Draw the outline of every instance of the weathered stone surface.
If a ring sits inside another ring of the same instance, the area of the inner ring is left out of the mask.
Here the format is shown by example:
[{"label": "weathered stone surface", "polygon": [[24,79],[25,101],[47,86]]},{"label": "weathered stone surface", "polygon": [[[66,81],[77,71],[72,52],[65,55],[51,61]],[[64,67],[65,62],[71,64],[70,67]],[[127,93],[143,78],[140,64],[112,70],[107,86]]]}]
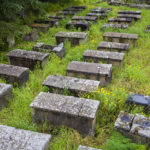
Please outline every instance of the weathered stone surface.
[{"label": "weathered stone surface", "polygon": [[141,15],[141,11],[123,11],[119,10],[118,13],[119,14],[128,14]]},{"label": "weathered stone surface", "polygon": [[25,41],[31,41],[29,42],[33,41],[37,41],[37,40],[39,37],[39,35],[37,31],[32,31],[29,33],[24,35],[22,39]]},{"label": "weathered stone surface", "polygon": [[16,129],[12,127],[1,125],[0,126],[0,149],[3,150],[22,150],[48,150],[49,146],[50,138],[51,140],[51,135],[40,133],[25,130],[17,129]]},{"label": "weathered stone surface", "polygon": [[15,84],[16,83],[20,86],[25,83],[26,83],[29,77],[29,69],[27,68],[15,66],[3,64],[0,64],[0,78],[2,78],[6,80],[8,84],[9,83]]},{"label": "weathered stone surface", "polygon": [[103,38],[105,41],[116,42],[120,43],[133,44],[135,48],[136,45],[136,42],[138,38],[138,35],[136,34],[120,33],[114,32],[106,32],[103,34]]},{"label": "weathered stone surface", "polygon": [[99,10],[104,12],[105,13],[112,11],[112,8],[108,8],[100,7],[96,7],[93,9],[91,10],[98,10],[99,12]]},{"label": "weathered stone surface", "polygon": [[101,30],[103,30],[107,28],[111,28],[122,29],[127,29],[128,27],[128,25],[126,24],[104,24],[101,28]]},{"label": "weathered stone surface", "polygon": [[6,84],[0,83],[0,111],[2,107],[7,105],[8,104],[8,100],[11,99],[12,99],[12,86],[8,84]]},{"label": "weathered stone surface", "polygon": [[22,67],[26,67],[32,70],[36,67],[37,63],[40,63],[40,67],[43,68],[46,63],[48,62],[49,58],[49,53],[45,53],[32,51],[29,51],[17,49],[15,50],[10,51],[7,55],[9,58],[11,65],[22,66]]},{"label": "weathered stone surface", "polygon": [[125,3],[121,1],[121,2],[116,1],[113,1],[109,2],[109,5],[120,6],[125,6],[126,4]]},{"label": "weathered stone surface", "polygon": [[107,14],[103,13],[87,13],[87,17],[88,16],[98,17],[98,19],[105,19],[107,16]]},{"label": "weathered stone surface", "polygon": [[150,25],[148,25],[145,30],[145,32],[149,32],[150,30]]},{"label": "weathered stone surface", "polygon": [[104,51],[90,50],[86,50],[83,55],[84,60],[89,61],[87,60],[91,61],[91,60],[97,63],[100,61],[104,61],[109,64],[111,64],[117,67],[119,67],[121,65],[124,58],[124,53],[112,52]]},{"label": "weathered stone surface", "polygon": [[112,23],[125,24],[131,24],[132,23],[132,19],[130,18],[110,18],[108,21],[108,23]]},{"label": "weathered stone surface", "polygon": [[77,29],[81,29],[83,31],[89,30],[90,26],[90,23],[89,22],[77,21],[69,21],[66,25],[66,29],[71,29],[71,27],[75,27]]},{"label": "weathered stone surface", "polygon": [[93,22],[97,22],[98,18],[97,17],[89,16],[75,16],[71,18],[73,19],[72,20],[80,21],[84,21],[84,20]]},{"label": "weathered stone surface", "polygon": [[129,4],[128,6],[132,8],[147,9],[150,9],[150,5],[140,4]]},{"label": "weathered stone surface", "polygon": [[15,44],[15,37],[11,35],[7,35],[9,36],[6,36],[6,41],[8,44],[8,48],[12,48]]},{"label": "weathered stone surface", "polygon": [[76,32],[59,32],[55,35],[56,39],[58,45],[59,44],[63,42],[70,41],[72,46],[80,45],[82,42],[86,42],[86,41],[88,37],[88,33]]},{"label": "weathered stone surface", "polygon": [[50,27],[50,24],[32,24],[28,26],[31,26],[29,27],[36,29],[41,32],[46,33],[47,33]]},{"label": "weathered stone surface", "polygon": [[83,62],[73,61],[68,65],[67,72],[67,76],[78,77],[80,78],[84,78],[88,79],[101,81],[101,84],[105,85],[106,84],[111,81],[112,75],[112,64],[105,64],[93,63]]},{"label": "weathered stone surface", "polygon": [[30,105],[30,107],[34,109],[34,111],[33,118],[35,122],[41,122],[45,120],[45,119],[49,121],[50,121],[51,124],[56,125],[65,125],[69,127],[73,128],[80,132],[80,133],[84,135],[91,134],[93,135],[94,133],[94,128],[96,120],[96,114],[100,103],[99,101],[81,98],[79,98],[71,96],[65,96],[57,94],[47,93],[41,92],[34,100]]},{"label": "weathered stone surface", "polygon": [[65,56],[65,49],[63,43],[62,43],[58,45],[47,45],[43,43],[36,43],[38,44],[34,45],[33,50],[35,51],[39,51],[48,53],[52,52],[56,54],[57,56],[61,58]]},{"label": "weathered stone surface", "polygon": [[101,149],[97,149],[90,147],[79,145],[78,150],[99,150]]},{"label": "weathered stone surface", "polygon": [[128,52],[129,50],[129,44],[120,43],[114,42],[107,42],[101,41],[103,42],[100,42],[98,46],[98,50],[105,50],[110,51],[125,52],[125,51]]},{"label": "weathered stone surface", "polygon": [[78,12],[70,11],[59,11],[57,14],[58,16],[61,15],[67,16],[74,15]]},{"label": "weathered stone surface", "polygon": [[87,8],[87,6],[73,6],[70,8],[81,9],[83,10]]},{"label": "weathered stone surface", "polygon": [[149,148],[150,146],[150,118],[148,118],[142,115],[136,114],[134,115],[127,113],[121,111],[119,115],[117,120],[116,121],[114,126],[115,130],[116,130],[120,132],[125,136],[132,139],[135,142],[139,143],[139,142],[143,144],[148,144]]},{"label": "weathered stone surface", "polygon": [[53,16],[48,16],[48,18],[53,19],[61,20],[66,18],[67,17],[63,16],[51,15]]},{"label": "weathered stone surface", "polygon": [[131,14],[119,14],[118,13],[117,18],[130,18],[135,20],[136,21],[141,19],[141,15]]},{"label": "weathered stone surface", "polygon": [[50,75],[52,76],[48,76],[46,80],[43,83],[43,85],[49,87],[51,93],[52,92],[56,92],[60,94],[62,94],[63,93],[65,89],[69,90],[69,92],[74,92],[72,93],[78,94],[88,92],[92,92],[96,91],[99,87],[100,85],[100,81],[91,80],[83,79],[76,78],[67,76],[54,76]]}]

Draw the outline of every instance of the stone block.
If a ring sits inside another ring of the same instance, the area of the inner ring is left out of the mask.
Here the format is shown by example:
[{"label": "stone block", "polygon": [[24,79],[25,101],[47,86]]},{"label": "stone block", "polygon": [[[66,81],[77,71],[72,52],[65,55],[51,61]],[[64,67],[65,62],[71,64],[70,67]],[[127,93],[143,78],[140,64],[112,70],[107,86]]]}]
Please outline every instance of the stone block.
[{"label": "stone block", "polygon": [[119,10],[118,13],[119,14],[128,14],[141,15],[141,11],[123,11]]},{"label": "stone block", "polygon": [[48,16],[48,18],[52,19],[56,19],[60,21],[61,20],[67,18],[64,16],[50,15],[52,16]]},{"label": "stone block", "polygon": [[97,22],[98,20],[98,18],[97,17],[89,16],[75,16],[71,18],[73,19],[71,20],[82,21],[86,21],[93,22]]},{"label": "stone block", "polygon": [[119,14],[118,13],[117,18],[130,18],[134,20],[135,21],[141,20],[141,15],[131,14]]},{"label": "stone block", "polygon": [[99,149],[94,148],[81,145],[79,145],[78,150],[101,150]]},{"label": "stone block", "polygon": [[103,34],[103,38],[105,41],[114,42],[122,43],[131,44],[135,47],[136,46],[136,42],[138,38],[138,35],[136,34],[120,33],[114,32],[106,32]]},{"label": "stone block", "polygon": [[22,39],[25,41],[29,41],[29,42],[33,41],[34,42],[35,40],[36,42],[39,37],[39,35],[37,31],[32,31],[28,33],[22,36],[24,37]]},{"label": "stone block", "polygon": [[101,30],[104,30],[109,28],[113,28],[116,29],[114,28],[119,29],[128,29],[128,25],[126,24],[114,24],[110,23],[112,24],[104,24],[101,28]]},{"label": "stone block", "polygon": [[75,15],[77,12],[71,11],[59,11],[57,14],[57,16],[62,16],[60,15],[67,16]]},{"label": "stone block", "polygon": [[108,64],[112,64],[112,65],[117,67],[121,66],[122,62],[124,58],[124,53],[114,52],[104,51],[90,50],[86,50],[83,55],[84,60],[87,61],[92,61],[96,63],[99,63],[97,62],[102,61]]},{"label": "stone block", "polygon": [[88,79],[101,81],[101,84],[104,85],[105,85],[111,81],[112,75],[112,64],[105,64],[93,63],[83,62],[73,61],[68,65],[67,70],[67,76],[82,78]]},{"label": "stone block", "polygon": [[88,37],[88,33],[76,32],[59,32],[55,35],[56,39],[58,45],[59,44],[63,42],[63,43],[67,41],[70,41],[71,42],[71,46],[74,46],[79,45],[83,42],[86,42]]},{"label": "stone block", "polygon": [[36,29],[41,32],[46,33],[47,33],[50,27],[50,24],[32,24],[28,26],[34,29]]},{"label": "stone block", "polygon": [[84,10],[88,7],[86,6],[73,6],[70,8],[80,9]]},{"label": "stone block", "polygon": [[96,120],[96,116],[98,108],[100,103],[99,101],[81,98],[79,98],[71,96],[65,96],[57,94],[41,92],[34,100],[30,105],[31,108],[33,108],[33,118],[35,122],[40,123],[46,120],[48,120],[51,124],[56,125],[64,125],[72,128],[76,130],[80,133],[84,135],[88,135],[89,134],[94,135],[94,129]]},{"label": "stone block", "polygon": [[0,149],[3,150],[48,150],[49,146],[49,143],[51,139],[51,135],[30,131],[18,129],[11,127],[3,125],[0,125]]},{"label": "stone block", "polygon": [[51,53],[51,52],[56,54],[57,56],[61,58],[65,56],[65,49],[63,43],[62,43],[58,45],[47,45],[43,43],[36,43],[38,44],[34,45],[33,50],[35,51],[42,52]]},{"label": "stone block", "polygon": [[71,27],[75,27],[77,30],[80,29],[82,30],[80,31],[84,31],[89,30],[90,26],[90,23],[89,22],[77,21],[69,21],[66,25],[66,29],[71,29]]},{"label": "stone block", "polygon": [[131,25],[132,23],[132,19],[130,18],[109,18],[108,23],[112,23],[123,24],[127,24]]},{"label": "stone block", "polygon": [[27,68],[15,66],[3,64],[0,64],[0,78],[1,78],[5,79],[7,83],[11,83],[14,84],[16,83],[20,86],[27,82],[29,77],[29,69]]},{"label": "stone block", "polygon": [[12,86],[8,84],[6,84],[0,83],[0,110],[1,110],[3,106],[7,106],[8,102],[8,100],[12,99],[13,95],[12,97]]},{"label": "stone block", "polygon": [[7,55],[9,58],[11,65],[22,66],[22,67],[26,67],[32,70],[33,70],[39,62],[40,66],[41,70],[48,61],[49,59],[49,53],[45,53],[32,51],[28,51],[19,49],[17,49],[15,50],[10,51]]},{"label": "stone block", "polygon": [[113,8],[107,8],[99,7],[95,7],[95,8],[91,10],[91,12],[96,13],[107,13],[113,10],[111,9]]},{"label": "stone block", "polygon": [[103,13],[87,13],[87,16],[98,17],[98,19],[103,19],[107,18],[107,14]]},{"label": "stone block", "polygon": [[103,42],[100,42],[97,49],[100,50],[112,51],[121,52],[128,52],[129,50],[129,44],[120,43],[114,42],[107,42],[101,41]]},{"label": "stone block", "polygon": [[77,97],[79,93],[80,94],[92,92],[96,91],[99,87],[100,85],[100,81],[90,80],[77,78],[73,77],[65,76],[55,76],[51,75],[50,77],[49,75],[43,83],[43,85],[48,87],[51,93],[52,91],[52,93],[57,92],[59,94],[63,94],[64,90],[66,89],[70,92],[77,95]]},{"label": "stone block", "polygon": [[59,19],[52,18],[50,19],[39,19],[34,21],[35,23],[42,24],[49,24],[50,27],[57,26],[59,23]]}]

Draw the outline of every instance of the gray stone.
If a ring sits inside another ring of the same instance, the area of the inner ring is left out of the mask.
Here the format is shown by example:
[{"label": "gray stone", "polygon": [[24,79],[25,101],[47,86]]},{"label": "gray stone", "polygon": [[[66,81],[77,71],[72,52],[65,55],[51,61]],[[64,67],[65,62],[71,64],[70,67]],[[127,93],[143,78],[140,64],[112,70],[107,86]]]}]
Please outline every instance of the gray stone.
[{"label": "gray stone", "polygon": [[57,26],[59,23],[59,19],[52,18],[50,19],[39,19],[34,21],[35,23],[44,24],[49,24],[50,27]]},{"label": "gray stone", "polygon": [[96,120],[96,114],[100,103],[99,101],[81,98],[79,98],[71,96],[65,96],[57,94],[47,93],[41,92],[34,100],[30,105],[31,109],[32,107],[34,111],[33,113],[33,117],[34,121],[38,123],[47,120],[52,124],[55,125],[64,125],[72,128],[77,130],[80,133],[84,135],[90,134],[93,135],[94,133],[94,128]]},{"label": "gray stone", "polygon": [[91,60],[94,61],[96,63],[98,63],[100,61],[104,61],[108,64],[111,64],[117,67],[119,67],[121,65],[124,58],[124,53],[112,52],[104,51],[90,50],[86,50],[83,55],[84,60],[87,61],[89,60],[90,62]]},{"label": "gray stone", "polygon": [[67,72],[67,76],[77,77],[81,78],[85,78],[88,79],[101,81],[102,86],[103,85],[107,85],[106,84],[111,81],[112,75],[112,64],[105,64],[93,63],[83,62],[73,61],[68,65]]},{"label": "gray stone", "polygon": [[67,16],[74,15],[78,12],[70,11],[59,11],[57,14],[58,16],[61,15]]},{"label": "gray stone", "polygon": [[80,9],[84,10],[88,7],[86,6],[73,6],[70,8]]},{"label": "gray stone", "polygon": [[70,11],[78,13],[78,12],[84,10],[80,8],[69,7],[69,8],[64,9],[64,11]]},{"label": "gray stone", "polygon": [[22,39],[25,41],[29,41],[29,42],[33,41],[37,41],[37,40],[39,37],[39,35],[37,31],[32,31],[28,33],[22,36],[24,37]]},{"label": "gray stone", "polygon": [[11,65],[22,66],[22,67],[26,67],[32,70],[35,68],[38,63],[40,63],[41,70],[48,61],[49,59],[49,54],[47,53],[37,52],[33,51],[29,51],[17,49],[15,50],[10,51],[7,55],[9,58]]},{"label": "gray stone", "polygon": [[51,15],[53,16],[48,16],[48,18],[53,19],[61,20],[66,18],[67,17],[63,16]]},{"label": "gray stone", "polygon": [[98,149],[90,147],[79,145],[78,150],[101,150],[99,149]]},{"label": "gray stone", "polygon": [[66,29],[71,29],[71,27],[75,27],[77,30],[80,29],[82,30],[80,31],[84,31],[89,30],[90,26],[90,23],[89,22],[77,21],[69,21],[66,25]]},{"label": "gray stone", "polygon": [[8,104],[8,100],[12,99],[13,95],[12,97],[12,86],[8,84],[6,84],[0,83],[0,111],[2,107],[7,105]]},{"label": "gray stone", "polygon": [[41,32],[46,33],[47,33],[50,27],[50,24],[32,24],[28,26],[32,27],[30,28],[36,29]]},{"label": "gray stone", "polygon": [[59,44],[63,42],[63,43],[67,41],[70,41],[71,42],[71,46],[74,46],[79,45],[83,42],[86,42],[88,37],[88,33],[76,32],[59,32],[55,35],[56,39],[58,45]]},{"label": "gray stone", "polygon": [[141,11],[123,11],[119,10],[118,13],[119,14],[128,14],[141,15]]},{"label": "gray stone", "polygon": [[6,41],[8,44],[8,48],[12,48],[15,44],[15,37],[11,35],[9,35],[6,37]]},{"label": "gray stone", "polygon": [[11,83],[14,84],[16,83],[20,86],[27,82],[29,77],[29,69],[27,68],[15,66],[3,64],[0,64],[0,78],[1,78],[5,79],[7,83]]},{"label": "gray stone", "polygon": [[131,14],[119,14],[118,13],[117,18],[130,18],[135,20],[136,21],[141,19],[141,15]]},{"label": "gray stone", "polygon": [[114,42],[123,43],[130,44],[134,45],[134,48],[136,46],[136,42],[138,38],[138,35],[136,34],[120,33],[114,32],[105,32],[103,35],[103,39],[106,41]]},{"label": "gray stone", "polygon": [[101,30],[103,30],[107,28],[111,28],[122,29],[128,29],[128,25],[126,24],[104,24],[101,28]]},{"label": "gray stone", "polygon": [[109,5],[120,6],[125,6],[126,4],[124,2],[120,1],[121,2],[116,1],[113,1],[109,2]]},{"label": "gray stone", "polygon": [[128,6],[132,8],[147,9],[150,9],[150,5],[140,4],[129,4]]},{"label": "gray stone", "polygon": [[52,52],[56,54],[57,56],[61,58],[65,56],[65,49],[63,43],[62,43],[58,45],[47,45],[43,43],[36,43],[38,44],[34,45],[33,50],[36,51],[44,52],[48,53]]},{"label": "gray stone", "polygon": [[50,138],[51,140],[51,135],[40,133],[25,130],[17,129],[16,129],[12,127],[1,125],[0,126],[0,149],[3,150],[48,150],[49,146]]},{"label": "gray stone", "polygon": [[150,25],[148,25],[145,30],[145,32],[149,32],[150,30]]},{"label": "gray stone", "polygon": [[129,50],[129,44],[120,43],[114,42],[107,42],[101,41],[103,42],[100,42],[98,46],[98,50],[114,51],[121,52],[128,52]]},{"label": "gray stone", "polygon": [[103,13],[87,13],[87,16],[98,17],[98,19],[103,19],[107,18],[107,14]]},{"label": "gray stone", "polygon": [[97,17],[89,16],[76,16],[72,17],[72,20],[81,21],[85,21],[83,20],[87,21],[96,22],[98,21],[98,18]]},{"label": "gray stone", "polygon": [[56,92],[60,94],[62,94],[66,88],[69,92],[71,92],[77,95],[78,97],[78,94],[92,92],[96,91],[99,87],[100,85],[100,81],[90,80],[82,79],[66,76],[55,76],[51,75],[50,77],[49,75],[43,83],[43,85],[48,87],[51,93],[52,91],[52,93]]},{"label": "gray stone", "polygon": [[123,24],[131,24],[132,23],[132,19],[130,18],[110,18],[108,21],[108,23],[112,23]]}]

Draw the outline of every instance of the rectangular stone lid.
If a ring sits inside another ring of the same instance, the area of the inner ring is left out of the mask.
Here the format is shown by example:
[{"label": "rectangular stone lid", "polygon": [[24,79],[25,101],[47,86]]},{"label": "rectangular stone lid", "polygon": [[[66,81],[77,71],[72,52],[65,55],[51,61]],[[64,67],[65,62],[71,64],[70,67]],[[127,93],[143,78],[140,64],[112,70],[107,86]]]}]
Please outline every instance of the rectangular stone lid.
[{"label": "rectangular stone lid", "polygon": [[103,16],[108,16],[104,13],[87,13],[87,16],[98,16],[96,17]]},{"label": "rectangular stone lid", "polygon": [[103,35],[103,37],[107,37],[118,38],[133,39],[136,39],[134,40],[138,39],[138,35],[136,34],[123,33],[111,32],[105,32]]},{"label": "rectangular stone lid", "polygon": [[105,48],[112,49],[125,50],[129,50],[129,44],[120,43],[114,42],[105,42],[103,41],[99,43],[98,48],[102,48],[100,49]]},{"label": "rectangular stone lid", "polygon": [[68,66],[67,71],[79,72],[80,74],[80,72],[92,74],[96,74],[99,75],[97,74],[104,75],[109,75],[112,69],[112,64],[106,64],[92,63],[84,62],[72,61]]},{"label": "rectangular stone lid", "polygon": [[59,32],[54,36],[59,37],[72,38],[76,38],[83,39],[87,38],[88,34],[89,33],[75,32],[61,32],[63,31]]},{"label": "rectangular stone lid", "polygon": [[50,55],[49,53],[38,52],[34,51],[29,51],[18,49],[10,51],[7,55],[9,57],[15,57],[28,59],[37,60],[41,61]]},{"label": "rectangular stone lid", "polygon": [[50,75],[52,76],[48,76],[46,80],[43,83],[43,85],[53,87],[64,89],[67,89],[81,91],[88,92],[92,91],[96,91],[96,90],[99,86],[100,85],[100,81],[91,80],[81,79],[73,77],[65,76],[56,76]]},{"label": "rectangular stone lid", "polygon": [[109,22],[117,21],[120,22],[132,22],[132,19],[130,18],[109,18],[108,21]]},{"label": "rectangular stone lid", "polygon": [[97,58],[107,59],[118,60],[120,61],[123,60],[124,56],[124,53],[116,52],[103,51],[93,50],[86,50],[83,55],[83,56]]},{"label": "rectangular stone lid", "polygon": [[73,116],[79,117],[83,117],[91,119],[93,119],[96,117],[96,113],[98,109],[100,102],[95,100],[80,98],[75,97],[71,96],[65,96],[57,94],[41,92],[34,100],[30,105],[30,107],[38,110],[39,109],[44,111],[57,112],[67,114]]},{"label": "rectangular stone lid", "polygon": [[72,17],[72,20],[89,20],[94,21],[98,18],[97,17],[89,16],[76,16]]},{"label": "rectangular stone lid", "polygon": [[29,71],[29,69],[24,67],[14,66],[12,65],[0,64],[0,74],[3,75],[13,76],[18,77],[23,73],[26,71]]},{"label": "rectangular stone lid", "polygon": [[115,23],[117,24],[109,23],[111,24],[105,24],[101,27],[104,28],[116,28],[127,29],[128,27],[128,25],[126,24],[119,24]]},{"label": "rectangular stone lid", "polygon": [[131,14],[118,14],[117,17],[123,17],[130,18],[134,18],[141,19],[141,15]]},{"label": "rectangular stone lid", "polygon": [[3,125],[0,125],[0,149],[3,150],[22,150],[42,150],[46,149],[49,144],[51,137],[51,135],[40,133],[24,130],[19,129],[15,129],[15,128]]},{"label": "rectangular stone lid", "polygon": [[0,83],[0,96],[2,94],[9,89],[13,88],[12,87],[11,85],[7,84]]},{"label": "rectangular stone lid", "polygon": [[136,14],[141,15],[141,11],[123,11],[119,10],[118,13],[119,14]]}]

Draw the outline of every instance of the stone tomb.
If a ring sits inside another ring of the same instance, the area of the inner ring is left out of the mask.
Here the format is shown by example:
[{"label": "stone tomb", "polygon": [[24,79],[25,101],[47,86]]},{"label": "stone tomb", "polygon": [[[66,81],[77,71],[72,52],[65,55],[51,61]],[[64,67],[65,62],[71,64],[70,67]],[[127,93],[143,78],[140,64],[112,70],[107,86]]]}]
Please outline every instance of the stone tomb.
[{"label": "stone tomb", "polygon": [[78,150],[101,150],[99,149],[98,149],[90,147],[79,145]]},{"label": "stone tomb", "polygon": [[132,23],[132,19],[130,18],[109,18],[108,23],[112,23],[123,24],[127,24],[131,25]]},{"label": "stone tomb", "polygon": [[59,94],[63,94],[64,90],[67,89],[68,91],[77,95],[81,93],[85,93],[92,92],[96,91],[99,87],[100,85],[100,81],[90,80],[77,78],[73,77],[65,76],[55,76],[51,75],[50,77],[49,75],[43,83],[43,85],[48,87],[51,93],[52,91],[52,93],[57,92]]},{"label": "stone tomb", "polygon": [[29,69],[27,68],[15,66],[12,65],[0,64],[0,78],[1,78],[5,79],[7,83],[9,83],[16,84],[16,83],[20,86],[27,82],[29,78]]},{"label": "stone tomb", "polygon": [[108,28],[121,29],[128,29],[128,24],[115,24],[109,23],[111,24],[104,24],[101,28],[101,30],[108,29]]},{"label": "stone tomb", "polygon": [[116,121],[114,126],[115,130],[116,130],[122,133],[122,134],[128,138],[130,138],[135,142],[139,143],[146,144],[150,147],[150,118],[148,118],[142,115],[136,114],[135,115],[131,114],[121,111]]},{"label": "stone tomb", "polygon": [[119,14],[128,14],[141,15],[141,11],[123,11],[119,10],[118,13]]},{"label": "stone tomb", "polygon": [[3,125],[0,125],[0,149],[3,150],[48,150],[49,148],[49,143],[51,139],[51,135],[42,133],[39,133],[31,131],[26,130],[18,129],[11,127]]},{"label": "stone tomb", "polygon": [[64,16],[69,16],[74,15],[78,12],[70,11],[59,11],[57,14],[57,16],[63,15]]},{"label": "stone tomb", "polygon": [[90,50],[86,50],[83,55],[84,60],[87,61],[94,61],[95,63],[99,63],[97,62],[102,61],[108,64],[111,64],[117,67],[121,66],[122,62],[124,58],[124,53],[113,52],[105,51]]},{"label": "stone tomb", "polygon": [[71,46],[74,46],[79,45],[83,42],[86,42],[88,37],[88,33],[76,32],[59,32],[55,35],[56,39],[58,45],[59,44],[63,42],[63,43],[67,41],[70,41],[71,42]]},{"label": "stone tomb", "polygon": [[72,128],[77,130],[80,133],[84,135],[94,135],[94,129],[96,121],[96,116],[97,112],[100,102],[95,100],[80,98],[75,97],[71,96],[65,96],[57,94],[41,92],[34,100],[30,105],[31,108],[33,108],[33,120],[38,123],[42,123],[43,121],[48,120],[51,124],[56,125],[64,125]]},{"label": "stone tomb", "polygon": [[56,19],[60,21],[61,20],[66,18],[67,17],[63,16],[51,15],[53,16],[48,16],[48,18],[52,19]]},{"label": "stone tomb", "polygon": [[130,18],[134,20],[135,21],[137,21],[141,19],[141,15],[133,14],[119,14],[118,13],[117,18]]},{"label": "stone tomb", "polygon": [[114,42],[107,42],[104,41],[100,42],[97,49],[100,50],[112,51],[117,52],[128,52],[129,50],[129,44],[120,43]]},{"label": "stone tomb", "polygon": [[33,50],[36,51],[44,52],[48,53],[52,52],[56,54],[57,56],[61,58],[65,56],[65,49],[63,43],[62,43],[58,45],[47,45],[43,43],[36,43],[38,44],[34,45]]},{"label": "stone tomb", "polygon": [[98,19],[103,19],[107,18],[107,14],[103,13],[87,13],[86,17],[87,16],[98,17]]},{"label": "stone tomb", "polygon": [[101,81],[101,84],[104,85],[105,85],[111,81],[112,77],[112,64],[105,64],[93,63],[83,62],[73,61],[68,65],[67,70],[67,76],[82,78],[88,79]]},{"label": "stone tomb", "polygon": [[46,33],[47,33],[50,27],[50,24],[42,24],[34,23],[36,24],[32,24],[28,26],[34,29],[36,29],[41,32]]},{"label": "stone tomb", "polygon": [[39,62],[40,66],[41,70],[48,61],[49,59],[49,53],[45,53],[32,51],[28,51],[19,49],[17,49],[15,50],[10,51],[7,55],[9,58],[11,65],[22,66],[22,67],[26,67],[32,70],[33,70]]},{"label": "stone tomb", "polygon": [[96,7],[90,11],[93,13],[107,13],[113,10],[111,9],[113,8],[104,8],[100,7]]},{"label": "stone tomb", "polygon": [[33,31],[30,32],[24,35],[23,35],[22,39],[25,41],[29,41],[29,42],[33,41],[34,42],[38,40],[39,36],[38,32],[33,30]]},{"label": "stone tomb", "polygon": [[103,34],[103,38],[105,41],[114,42],[123,43],[130,44],[134,45],[134,48],[136,46],[136,42],[138,38],[138,35],[136,34],[120,33],[114,32],[106,32]]},{"label": "stone tomb", "polygon": [[71,27],[75,27],[77,30],[80,29],[82,30],[80,31],[84,31],[89,30],[90,26],[90,23],[86,21],[87,22],[79,21],[69,21],[66,25],[66,29],[71,29]]},{"label": "stone tomb", "polygon": [[98,21],[98,18],[97,17],[89,16],[75,16],[71,18],[73,19],[71,20],[82,21],[87,21],[94,22],[94,23]]},{"label": "stone tomb", "polygon": [[12,86],[8,84],[6,84],[0,83],[0,111],[2,107],[7,105],[8,104],[8,100],[11,99],[12,99],[13,95],[12,97]]}]

